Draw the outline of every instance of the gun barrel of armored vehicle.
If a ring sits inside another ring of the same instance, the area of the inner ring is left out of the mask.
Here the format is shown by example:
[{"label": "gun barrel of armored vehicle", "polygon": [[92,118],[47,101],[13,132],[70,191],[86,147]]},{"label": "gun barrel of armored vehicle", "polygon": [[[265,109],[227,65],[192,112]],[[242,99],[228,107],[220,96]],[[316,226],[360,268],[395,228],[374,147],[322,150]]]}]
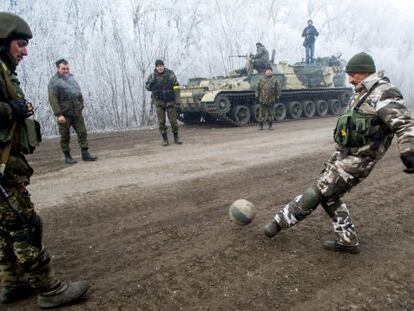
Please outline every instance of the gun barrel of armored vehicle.
[{"label": "gun barrel of armored vehicle", "polygon": [[[295,120],[336,115],[340,114],[348,104],[353,90],[346,85],[345,72],[344,73],[345,62],[337,56],[331,56],[322,58],[317,58],[313,64],[308,64],[301,62],[291,65],[286,62],[281,62],[272,65],[273,73],[277,78],[282,90],[281,96],[273,108],[273,116],[275,121]],[[189,124],[204,122],[220,122],[235,126],[244,126],[258,123],[259,105],[255,101],[255,87],[263,75],[263,72],[253,72],[252,74],[244,75],[233,73],[227,76],[208,78],[192,78],[185,86],[181,87],[177,94],[177,106],[178,118],[183,122]]]}]

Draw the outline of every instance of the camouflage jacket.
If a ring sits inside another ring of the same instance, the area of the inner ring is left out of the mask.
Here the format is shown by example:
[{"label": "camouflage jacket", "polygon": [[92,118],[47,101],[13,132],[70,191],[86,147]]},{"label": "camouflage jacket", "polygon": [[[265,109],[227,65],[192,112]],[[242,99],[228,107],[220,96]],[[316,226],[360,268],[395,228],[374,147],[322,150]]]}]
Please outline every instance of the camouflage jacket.
[{"label": "camouflage jacket", "polygon": [[75,79],[72,74],[66,77],[56,73],[50,80],[48,87],[49,98],[49,102],[55,116],[61,115],[70,116],[77,115],[81,114],[84,104],[83,97],[79,85]]},{"label": "camouflage jacket", "polygon": [[152,92],[152,98],[158,100],[165,102],[170,102],[175,100],[175,96],[174,92],[179,86],[175,73],[171,70],[165,68],[164,73],[160,74],[155,70],[148,78],[145,85],[147,90]]},{"label": "camouflage jacket", "polygon": [[414,121],[406,107],[401,93],[395,86],[390,83],[388,78],[384,77],[383,74],[374,73],[369,76],[356,87],[354,96],[348,108],[353,109],[364,97],[364,95],[374,87],[373,91],[369,95],[360,106],[359,111],[378,120],[372,126],[377,128],[373,132],[379,133],[374,140],[361,147],[350,148],[346,148],[336,145],[337,150],[347,153],[347,154],[362,157],[370,157],[374,159],[380,159],[389,147],[395,134],[397,137],[397,141],[400,153],[410,152],[414,152]]},{"label": "camouflage jacket", "polygon": [[304,29],[301,36],[305,38],[303,44],[305,46],[311,44],[315,42],[315,36],[316,38],[319,34],[315,27],[312,25],[313,26],[308,26]]},{"label": "camouflage jacket", "polygon": [[267,50],[264,46],[260,46],[257,51],[258,52],[250,57],[253,59],[261,59],[267,61],[269,61],[269,54]]},{"label": "camouflage jacket", "polygon": [[274,104],[281,94],[281,90],[276,77],[272,77],[268,78],[269,77],[263,76],[259,81],[256,88],[256,96],[258,99],[260,103],[269,105],[270,104]]},{"label": "camouflage jacket", "polygon": [[[13,114],[10,106],[8,102],[15,99],[24,99],[25,95],[20,87],[20,83],[15,73],[13,73],[0,59],[0,66],[2,66],[0,73],[0,156],[2,155],[3,149],[5,146],[11,142],[12,146],[10,155],[6,164],[5,176],[2,182],[5,185],[28,184],[30,177],[34,172],[27,162],[21,150],[19,140],[19,136],[26,132],[22,132],[26,127],[25,120],[16,120]],[[16,123],[16,130],[11,134],[13,123]],[[6,81],[3,75],[3,72],[6,76]]]}]

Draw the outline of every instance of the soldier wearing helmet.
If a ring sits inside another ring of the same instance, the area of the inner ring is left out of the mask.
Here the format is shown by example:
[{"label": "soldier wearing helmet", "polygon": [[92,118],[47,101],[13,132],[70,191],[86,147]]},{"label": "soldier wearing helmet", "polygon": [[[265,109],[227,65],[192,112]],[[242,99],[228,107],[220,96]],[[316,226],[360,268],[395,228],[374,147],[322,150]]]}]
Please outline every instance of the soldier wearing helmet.
[{"label": "soldier wearing helmet", "polygon": [[15,72],[16,68],[27,54],[27,47],[32,35],[30,28],[23,19],[13,14],[5,12],[0,12],[0,187],[0,303],[9,303],[23,298],[34,290],[38,295],[38,305],[43,308],[49,308],[73,302],[85,294],[89,286],[86,282],[63,282],[53,275],[50,263],[50,257],[43,246],[42,241],[42,221],[35,211],[26,187],[29,183],[33,171],[25,158],[25,154],[31,154],[40,141],[40,126],[36,121],[29,117],[33,115],[33,107],[26,100]]},{"label": "soldier wearing helmet", "polygon": [[346,71],[349,76],[349,81],[355,88],[355,94],[346,112],[339,117],[334,134],[335,147],[336,151],[332,154],[316,183],[307,189],[283,208],[264,229],[266,236],[272,237],[280,231],[291,227],[311,214],[321,204],[332,221],[336,239],[325,242],[324,247],[328,250],[355,253],[359,253],[359,242],[347,206],[342,199],[344,195],[368,176],[376,164],[384,155],[396,135],[401,160],[405,166],[404,172],[410,174],[414,173],[414,121],[406,107],[401,92],[381,73],[377,73],[375,63],[371,56],[365,53],[359,53],[352,57],[346,67]]}]

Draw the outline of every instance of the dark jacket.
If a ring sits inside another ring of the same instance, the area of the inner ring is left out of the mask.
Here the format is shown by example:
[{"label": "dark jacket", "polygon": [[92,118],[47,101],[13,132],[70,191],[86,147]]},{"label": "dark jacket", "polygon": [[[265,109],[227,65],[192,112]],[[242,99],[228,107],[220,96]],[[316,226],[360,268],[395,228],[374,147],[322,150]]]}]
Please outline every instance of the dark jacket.
[{"label": "dark jacket", "polygon": [[307,26],[303,31],[301,36],[305,38],[303,44],[304,46],[312,44],[315,42],[316,38],[319,34],[315,27],[312,24],[311,26]]}]

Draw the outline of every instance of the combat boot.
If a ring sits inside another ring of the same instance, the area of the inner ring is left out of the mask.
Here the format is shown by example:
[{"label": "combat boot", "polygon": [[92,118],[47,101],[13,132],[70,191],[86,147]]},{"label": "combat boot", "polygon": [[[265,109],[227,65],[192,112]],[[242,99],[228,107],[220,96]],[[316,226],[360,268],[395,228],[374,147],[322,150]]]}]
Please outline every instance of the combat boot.
[{"label": "combat boot", "polygon": [[69,151],[65,151],[64,154],[65,163],[68,164],[73,165],[71,164],[76,164],[77,162],[77,161],[73,159]]},{"label": "combat boot", "polygon": [[38,295],[38,303],[39,307],[43,309],[47,309],[69,304],[76,302],[79,299],[86,293],[89,288],[88,282],[84,281],[74,282],[64,283],[62,287],[58,290],[50,293],[42,293]]},{"label": "combat boot", "polygon": [[263,122],[260,122],[259,125],[259,129],[257,130],[261,130],[259,131],[263,130],[263,126],[264,126]]},{"label": "combat boot", "polygon": [[163,133],[165,134],[162,134],[162,140],[163,138],[162,146],[167,146],[169,145],[167,133]]},{"label": "combat boot", "polygon": [[182,143],[179,139],[178,133],[174,133],[174,143],[177,144],[181,145]]},{"label": "combat boot", "polygon": [[35,294],[35,292],[33,288],[26,282],[22,282],[12,287],[4,287],[0,289],[0,303],[5,304],[12,303],[20,300]]},{"label": "combat boot", "polygon": [[96,161],[97,159],[98,158],[93,156],[89,153],[88,148],[82,148],[81,150],[82,160],[85,161]]},{"label": "combat boot", "polygon": [[269,130],[273,130],[272,123],[273,122],[269,122],[268,127]]},{"label": "combat boot", "polygon": [[268,237],[270,238],[274,236],[281,231],[281,227],[279,225],[276,221],[273,221],[264,226],[264,234]]},{"label": "combat boot", "polygon": [[341,244],[337,241],[331,240],[327,240],[329,241],[325,241],[323,247],[327,250],[339,252],[343,252],[353,254],[358,254],[360,251],[358,245],[345,245]]}]

